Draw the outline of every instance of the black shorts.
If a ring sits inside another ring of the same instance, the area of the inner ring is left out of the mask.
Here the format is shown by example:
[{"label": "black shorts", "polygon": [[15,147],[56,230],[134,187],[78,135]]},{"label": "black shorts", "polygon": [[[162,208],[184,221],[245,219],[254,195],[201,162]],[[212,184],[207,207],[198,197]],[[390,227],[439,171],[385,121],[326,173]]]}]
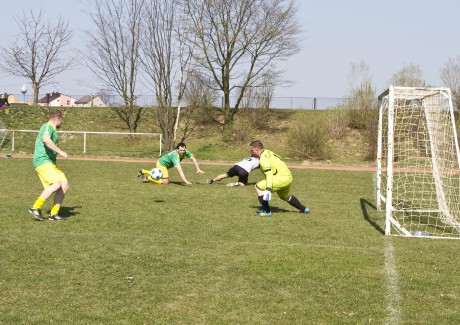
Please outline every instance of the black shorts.
[{"label": "black shorts", "polygon": [[237,165],[235,165],[227,171],[227,175],[230,177],[238,176],[238,182],[242,183],[246,185],[248,181],[248,177],[249,173],[244,169],[241,167]]}]

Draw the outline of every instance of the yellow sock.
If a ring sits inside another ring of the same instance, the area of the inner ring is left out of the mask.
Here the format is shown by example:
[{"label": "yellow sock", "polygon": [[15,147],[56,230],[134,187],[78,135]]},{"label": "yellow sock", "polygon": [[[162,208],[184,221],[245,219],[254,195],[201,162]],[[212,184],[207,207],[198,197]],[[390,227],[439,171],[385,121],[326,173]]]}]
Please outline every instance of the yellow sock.
[{"label": "yellow sock", "polygon": [[35,209],[41,209],[46,201],[46,200],[40,197],[35,201],[35,202],[32,208]]},{"label": "yellow sock", "polygon": [[52,208],[50,212],[50,215],[54,215],[58,214],[60,208],[60,204],[55,204]]},{"label": "yellow sock", "polygon": [[157,180],[154,179],[149,175],[147,178],[148,181],[153,182],[157,184],[161,184],[163,183],[162,180],[163,179]]}]

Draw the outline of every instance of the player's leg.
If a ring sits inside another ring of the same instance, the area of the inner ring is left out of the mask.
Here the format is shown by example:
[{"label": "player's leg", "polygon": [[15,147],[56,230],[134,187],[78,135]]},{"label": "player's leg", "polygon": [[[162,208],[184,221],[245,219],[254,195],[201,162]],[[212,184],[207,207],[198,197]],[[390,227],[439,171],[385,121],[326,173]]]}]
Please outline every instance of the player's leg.
[{"label": "player's leg", "polygon": [[140,169],[139,170],[137,176],[140,177],[150,174],[150,170],[147,170],[142,168]]},{"label": "player's leg", "polygon": [[258,213],[259,216],[271,216],[271,210],[268,201],[263,200],[263,193],[266,189],[266,181],[265,179],[258,182],[255,187],[257,194],[257,196],[262,208]]},{"label": "player's leg", "polygon": [[150,174],[152,170],[141,169],[139,170],[138,177],[143,176],[143,183],[147,183],[151,182],[157,184],[168,184],[169,182],[169,176],[167,168],[163,166],[157,161],[156,165],[156,169],[157,168],[161,169],[162,173],[163,174],[162,179],[157,180],[152,178]]},{"label": "player's leg", "polygon": [[47,199],[54,193],[60,189],[62,185],[61,181],[67,182],[67,180],[61,170],[59,173],[59,169],[54,164],[50,163],[45,163],[35,169],[39,177],[44,189],[33,205],[29,210],[30,213],[34,215],[35,218],[39,220],[43,220],[41,210]]},{"label": "player's leg", "polygon": [[[227,173],[228,177],[232,177],[236,176],[240,179],[241,170],[245,171],[244,169],[237,165],[235,165],[227,171]],[[228,183],[227,186],[244,186],[244,184],[241,184],[239,181],[237,182]]]},{"label": "player's leg", "polygon": [[207,181],[208,184],[212,184],[214,182],[220,181],[224,179],[229,177],[228,173],[225,173],[221,174],[217,176],[212,179]]},{"label": "player's leg", "polygon": [[150,170],[145,180],[147,182],[153,182],[153,183],[166,185],[169,184],[169,173],[167,168],[159,163],[159,161],[157,161],[156,166],[157,168],[161,169],[162,173],[162,179],[157,180],[153,179],[150,175]]},{"label": "player's leg", "polygon": [[238,175],[238,182],[239,186],[243,186],[247,185],[248,181],[248,179],[249,173],[245,170],[242,168],[241,168]]},{"label": "player's leg", "polygon": [[[54,199],[54,204],[52,208],[51,209],[49,219],[52,220],[63,220],[63,218],[58,215],[61,206],[64,199],[65,195],[69,188],[69,184],[67,180],[62,180],[61,183],[61,187],[55,192]],[[64,174],[63,175],[65,178]]]},{"label": "player's leg", "polygon": [[310,210],[302,204],[300,202],[295,196],[289,194],[290,190],[290,186],[292,182],[292,178],[284,183],[288,185],[283,186],[285,187],[280,187],[277,191],[279,198],[285,201],[291,205],[292,206],[296,208],[300,211],[304,213],[309,213]]},{"label": "player's leg", "polygon": [[296,197],[292,195],[288,195],[284,200],[294,207],[298,209],[301,212],[305,213],[309,213],[310,211],[311,210],[302,204],[300,202]]}]

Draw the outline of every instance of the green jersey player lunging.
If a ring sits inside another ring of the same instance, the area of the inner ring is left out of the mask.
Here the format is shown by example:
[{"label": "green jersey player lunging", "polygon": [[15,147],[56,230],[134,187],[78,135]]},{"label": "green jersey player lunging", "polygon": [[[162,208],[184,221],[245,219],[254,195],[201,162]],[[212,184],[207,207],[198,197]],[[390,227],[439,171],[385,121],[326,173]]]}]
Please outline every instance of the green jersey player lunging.
[{"label": "green jersey player lunging", "polygon": [[145,183],[152,182],[165,185],[169,184],[169,174],[168,170],[175,167],[184,183],[188,185],[193,184],[187,180],[181,166],[181,161],[186,157],[191,159],[196,168],[196,173],[205,174],[200,168],[197,161],[191,152],[187,151],[185,143],[179,143],[176,147],[176,149],[162,156],[156,163],[156,167],[161,169],[163,175],[161,179],[157,180],[153,179],[150,175],[150,170],[140,169],[138,173],[138,177],[143,176],[143,182]]}]

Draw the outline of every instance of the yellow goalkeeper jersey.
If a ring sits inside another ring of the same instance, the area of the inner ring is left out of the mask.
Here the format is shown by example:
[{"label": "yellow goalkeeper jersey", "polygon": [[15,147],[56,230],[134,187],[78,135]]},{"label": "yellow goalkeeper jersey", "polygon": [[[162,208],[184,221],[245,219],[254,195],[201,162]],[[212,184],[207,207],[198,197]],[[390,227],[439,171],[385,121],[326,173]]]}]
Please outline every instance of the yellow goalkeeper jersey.
[{"label": "yellow goalkeeper jersey", "polygon": [[260,168],[263,173],[266,177],[267,187],[273,188],[273,177],[285,177],[283,176],[293,177],[290,171],[281,157],[269,150],[264,149],[259,158],[260,162]]}]

